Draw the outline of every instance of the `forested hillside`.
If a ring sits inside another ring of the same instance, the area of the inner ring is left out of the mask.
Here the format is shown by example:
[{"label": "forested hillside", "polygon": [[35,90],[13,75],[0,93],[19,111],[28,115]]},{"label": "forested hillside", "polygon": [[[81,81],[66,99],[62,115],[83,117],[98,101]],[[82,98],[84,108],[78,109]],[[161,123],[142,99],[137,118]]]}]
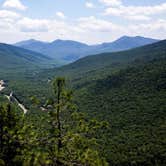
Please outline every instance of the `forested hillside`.
[{"label": "forested hillside", "polygon": [[108,158],[110,165],[154,165],[154,163],[165,166],[166,162],[165,158],[166,138],[165,140],[166,132],[166,87],[166,59],[161,60],[156,60],[134,67],[130,67],[115,74],[109,76],[103,79],[98,80],[85,86],[78,90],[76,98],[81,112],[82,111],[87,112],[90,117],[97,117],[102,120],[103,119],[111,123],[111,131],[109,137],[109,145],[106,146]]},{"label": "forested hillside", "polygon": [[[8,88],[3,91],[7,94],[10,90],[14,90],[15,95],[29,108],[28,116],[35,125],[36,130],[41,124],[45,132],[45,126],[48,123],[41,120],[49,118],[46,113],[39,108],[45,106],[45,100],[48,105],[53,103],[52,97],[54,96],[54,91],[50,88],[53,78],[59,76],[66,76],[67,80],[67,87],[74,90],[73,102],[78,106],[76,106],[78,113],[86,113],[87,117],[85,122],[95,118],[98,121],[104,121],[109,127],[97,133],[96,127],[92,128],[96,131],[92,131],[93,138],[97,139],[99,153],[101,157],[104,157],[109,164],[115,166],[143,166],[165,166],[166,164],[166,138],[166,85],[166,40],[160,42],[128,51],[114,53],[102,54],[87,57],[69,65],[59,68],[46,70],[34,76],[20,79],[22,80],[9,81]],[[37,108],[33,104],[32,99],[38,103]],[[94,124],[98,126],[98,122],[93,121],[89,124]],[[84,131],[89,130],[89,128],[83,127]],[[97,160],[100,166],[101,165],[101,160]],[[64,117],[71,117],[64,113]],[[74,146],[69,143],[67,146]],[[81,147],[85,148],[81,142]],[[31,96],[36,96],[38,100],[33,97]],[[70,94],[66,96],[70,98]],[[76,132],[75,128],[72,132]],[[86,145],[91,147],[91,144]],[[88,161],[91,161],[88,157]]]},{"label": "forested hillside", "polygon": [[0,43],[0,77],[6,79],[9,77],[14,76],[12,75],[17,76],[16,74],[20,73],[21,74],[29,74],[27,73],[33,74],[31,73],[36,72],[40,69],[43,69],[52,67],[56,65],[56,62],[54,61],[50,58],[42,54],[31,51],[21,48],[10,45]]},{"label": "forested hillside", "polygon": [[164,40],[159,42],[141,47],[126,51],[119,52],[113,53],[106,53],[88,56],[68,65],[59,68],[48,70],[40,74],[39,73],[39,77],[44,78],[44,76],[47,76],[47,78],[51,78],[56,75],[65,76],[71,78],[71,80],[79,81],[80,83],[80,80],[85,82],[89,80],[91,81],[97,77],[101,75],[106,75],[115,72],[113,71],[117,71],[120,69],[125,68],[129,65],[138,65],[136,64],[148,61],[147,62],[154,59],[160,59],[165,57],[166,55],[166,40]]},{"label": "forested hillside", "polygon": [[166,0],[37,0],[0,0],[0,166],[166,166]]}]

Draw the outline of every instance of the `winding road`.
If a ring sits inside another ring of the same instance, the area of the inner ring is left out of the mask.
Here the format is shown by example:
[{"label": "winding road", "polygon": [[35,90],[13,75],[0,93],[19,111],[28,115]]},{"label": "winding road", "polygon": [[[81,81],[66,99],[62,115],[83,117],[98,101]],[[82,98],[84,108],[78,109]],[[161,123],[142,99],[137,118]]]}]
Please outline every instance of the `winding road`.
[{"label": "winding road", "polygon": [[5,88],[4,84],[6,83],[2,80],[0,80],[0,91],[1,91]]},{"label": "winding road", "polygon": [[[10,102],[13,101],[17,103],[17,104],[21,109],[24,113],[25,115],[28,111],[23,104],[22,104],[16,99],[17,98],[13,96],[13,92],[11,92],[9,96],[7,95],[5,95]],[[2,80],[0,80],[0,93],[4,88],[5,90],[5,82]]]}]

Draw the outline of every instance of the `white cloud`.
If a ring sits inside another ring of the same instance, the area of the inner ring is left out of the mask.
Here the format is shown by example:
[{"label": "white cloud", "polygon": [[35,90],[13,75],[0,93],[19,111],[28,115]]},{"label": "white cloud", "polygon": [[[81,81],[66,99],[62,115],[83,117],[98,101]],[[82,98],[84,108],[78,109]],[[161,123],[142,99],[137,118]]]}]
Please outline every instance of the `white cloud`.
[{"label": "white cloud", "polygon": [[6,10],[0,10],[0,31],[9,31],[9,30],[14,28],[14,24],[18,21],[17,20],[21,18],[22,17],[18,14],[14,12]]},{"label": "white cloud", "polygon": [[128,15],[123,17],[129,20],[138,21],[147,21],[151,20],[151,18],[147,16],[141,15]]},{"label": "white cloud", "polygon": [[28,8],[26,6],[22,4],[20,0],[6,0],[3,5],[4,8],[14,8],[20,10],[25,10]]},{"label": "white cloud", "polygon": [[56,11],[56,16],[57,16],[62,19],[65,19],[66,17],[63,12],[59,12],[61,11],[57,12]]},{"label": "white cloud", "polygon": [[120,28],[121,27],[117,25],[112,23],[112,22],[100,19],[95,18],[97,17],[91,16],[89,17],[83,17],[79,19],[79,24],[78,26],[86,31],[92,31],[107,32],[114,30],[117,30],[117,32]]},{"label": "white cloud", "polygon": [[117,16],[129,19],[136,20],[150,20],[150,16],[156,15],[164,13],[166,13],[166,3],[163,3],[158,5],[152,6],[124,6],[126,5],[114,6],[114,7],[112,6],[105,9],[104,14],[105,15],[110,15]]},{"label": "white cloud", "polygon": [[6,10],[0,10],[0,19],[16,19],[22,16],[20,16],[20,15],[14,12]]},{"label": "white cloud", "polygon": [[105,10],[105,14],[108,15],[118,15],[116,16],[121,15],[139,15],[137,14],[144,15],[149,15],[160,14],[164,12],[165,14],[166,12],[166,3],[164,3],[159,5],[153,6],[122,6],[122,5],[116,8],[114,7],[110,7]]},{"label": "white cloud", "polygon": [[[102,19],[99,19],[93,16],[80,18],[72,22],[67,22],[63,20],[49,19],[34,19],[26,17],[13,17],[13,15],[8,15],[8,17],[4,17],[4,14],[0,14],[0,21],[0,37],[1,41],[7,41],[12,40],[13,42],[24,39],[33,38],[41,40],[50,40],[48,41],[54,40],[58,38],[76,40],[89,43],[109,42],[121,36],[125,35],[134,36],[138,35],[157,38],[166,38],[166,20],[162,19],[156,20],[155,21],[151,20],[145,23],[129,23],[126,29],[126,25],[120,24],[116,24],[110,21]],[[4,34],[7,34],[6,38]]]},{"label": "white cloud", "polygon": [[122,2],[121,0],[99,0],[99,2],[100,2],[107,6],[119,6],[123,3]]},{"label": "white cloud", "polygon": [[151,34],[149,33],[154,33],[155,31],[156,35],[161,33],[158,32],[164,32],[165,34],[166,30],[166,20],[162,19],[157,19],[159,20],[154,21],[144,24],[145,23],[135,25],[131,25],[130,27],[130,31],[131,29],[134,33],[134,31],[138,31],[139,32],[140,30],[140,34],[142,32],[148,33]]},{"label": "white cloud", "polygon": [[47,20],[33,19],[25,17],[24,18],[19,20],[17,23],[17,25],[22,32],[48,32],[48,22]]},{"label": "white cloud", "polygon": [[95,8],[95,5],[94,4],[90,2],[86,2],[85,5],[87,8]]},{"label": "white cloud", "polygon": [[[111,15],[118,16],[131,20],[135,20],[135,23],[129,21],[124,23],[118,22],[118,23],[112,20],[108,17],[104,18],[100,18],[93,16],[77,18],[70,21],[65,19],[48,19],[30,18],[22,16],[15,12],[7,10],[0,10],[0,41],[3,42],[17,42],[15,41],[31,38],[47,41],[45,40],[50,41],[54,40],[58,38],[76,40],[89,43],[109,42],[121,36],[125,35],[134,36],[139,35],[149,37],[159,38],[163,39],[166,38],[166,19],[160,19],[157,17],[153,18],[152,16],[156,14],[164,13],[165,4],[160,5],[152,6],[146,10],[139,7],[134,11],[135,6],[126,6],[122,5],[118,6],[107,6],[106,9],[112,9]],[[153,6],[153,10],[149,9]]]}]

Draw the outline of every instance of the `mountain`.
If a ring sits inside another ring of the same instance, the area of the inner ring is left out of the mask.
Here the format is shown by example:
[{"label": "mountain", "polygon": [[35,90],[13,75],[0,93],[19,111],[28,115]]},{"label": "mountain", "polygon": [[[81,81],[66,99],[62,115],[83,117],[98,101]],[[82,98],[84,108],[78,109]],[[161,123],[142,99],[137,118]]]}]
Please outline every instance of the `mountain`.
[{"label": "mountain", "polygon": [[136,165],[146,165],[153,166],[154,162],[161,166],[166,165],[165,152],[163,144],[165,141],[166,132],[165,128],[166,124],[166,110],[165,112],[166,104],[166,55],[165,58],[154,59],[148,62],[134,63],[132,67],[127,68],[111,74],[111,72],[104,78],[101,73],[97,80],[93,81],[83,82],[80,86],[76,85],[77,87],[75,99],[77,103],[80,112],[86,112],[90,118],[95,117],[98,119],[110,122],[111,126],[110,132],[104,136],[107,142],[104,146],[107,159],[111,165],[121,166],[124,165],[132,165],[133,162]]},{"label": "mountain", "polygon": [[[59,68],[53,69],[46,71],[48,77],[52,77],[55,75],[59,75],[59,76],[63,75],[69,77],[73,77],[80,81],[81,80],[87,80],[88,78],[92,78],[88,81],[92,81],[90,80],[98,78],[99,74],[96,75],[95,73],[99,73],[104,76],[111,72],[111,73],[117,70],[124,68],[130,64],[136,62],[134,63],[141,61],[151,61],[152,59],[156,59],[160,58],[165,57],[166,53],[166,40],[165,40],[155,43],[151,44],[137,48],[131,49],[132,50],[123,51],[112,53],[104,53],[95,55],[87,56],[83,58],[78,60],[75,62]],[[43,72],[43,78],[45,74]]]},{"label": "mountain", "polygon": [[[36,90],[36,95],[42,100],[44,95],[48,95],[48,98],[53,96],[52,91],[48,88],[50,85],[47,79],[52,79],[56,76],[66,76],[70,85],[68,86],[74,88],[74,103],[76,103],[80,112],[84,112],[88,115],[90,119],[95,118],[101,121],[104,120],[110,123],[110,127],[108,132],[102,134],[103,142],[100,142],[102,151],[106,155],[109,165],[120,166],[124,165],[151,166],[155,165],[164,166],[166,162],[164,145],[166,136],[166,107],[165,103],[166,95],[166,40],[126,51],[114,53],[107,53],[89,56],[81,59],[71,64],[55,69],[50,69],[43,72],[38,75],[38,78],[35,77],[37,87],[28,83],[28,89],[30,94],[35,94]],[[24,97],[27,95],[27,100],[30,95],[21,93],[21,87],[20,90],[19,94]]]},{"label": "mountain", "polygon": [[56,40],[50,43],[43,42],[31,39],[26,41],[21,42],[14,44],[17,46],[27,49],[44,54],[55,59],[61,63],[69,63],[79,59],[88,55],[106,52],[113,52],[125,50],[153,43],[158,41],[159,40],[149,38],[139,37],[140,36],[132,37],[125,36],[113,42],[109,43],[105,43],[97,45],[89,45],[75,41],[67,40]]},{"label": "mountain", "polygon": [[[118,166],[136,165],[137,166],[152,166],[154,165],[165,166],[166,162],[165,153],[166,131],[166,107],[165,103],[166,95],[166,40],[129,50],[113,53],[104,53],[85,57],[71,64],[55,69],[50,69],[43,71],[34,77],[26,79],[24,84],[23,80],[18,83],[8,81],[8,88],[14,89],[19,99],[28,105],[30,102],[29,96],[35,95],[45,103],[46,99],[53,96],[53,92],[50,88],[50,81],[47,79],[52,79],[56,76],[66,76],[70,85],[68,86],[74,89],[75,94],[73,99],[79,108],[79,112],[85,112],[90,119],[95,118],[101,121],[104,120],[110,123],[110,127],[106,133],[103,130],[102,137],[103,141],[99,142],[102,152],[106,157],[109,165]],[[42,112],[37,117],[42,120],[42,114],[48,115]],[[31,111],[31,115],[33,118],[37,111]],[[41,120],[35,120],[37,125],[41,125]],[[97,133],[96,138],[100,137]],[[94,143],[96,143],[96,139],[94,139]],[[96,121],[91,122],[96,124]]]},{"label": "mountain", "polygon": [[28,70],[29,71],[38,69],[47,68],[52,63],[52,59],[44,55],[28,50],[10,45],[6,44],[0,43],[0,72],[2,76],[2,73],[17,73],[18,71],[23,73],[24,72]]},{"label": "mountain", "polygon": [[47,52],[51,55],[54,55],[51,57],[55,57],[61,60],[69,62],[73,61],[80,58],[80,54],[81,56],[82,54],[85,50],[89,48],[89,46],[83,43],[78,42],[69,40],[56,40],[54,41],[47,46],[45,52],[43,49],[44,53],[44,54],[48,55]]},{"label": "mountain", "polygon": [[23,46],[27,47],[25,46],[29,47],[34,45],[38,46],[36,45],[40,45],[44,44],[42,45],[47,44],[46,42],[42,42],[37,40],[31,39],[29,40],[27,40],[16,43],[16,44],[14,45],[19,47],[20,46],[25,47]]},{"label": "mountain", "polygon": [[75,94],[74,99],[78,107],[80,112],[86,112],[89,116],[89,118],[95,118],[108,121],[111,125],[111,128],[109,132],[104,134],[105,141],[102,145],[110,165],[114,165],[118,166],[125,165],[132,165],[133,162],[136,165],[147,165],[151,166],[154,165],[154,160],[157,165],[164,166],[166,162],[163,143],[165,140],[166,132],[165,128],[166,124],[166,113],[165,109],[166,107],[165,103],[166,95],[166,40],[155,43],[123,52],[113,53],[108,53],[90,56],[84,58],[76,62],[57,69],[46,71],[51,75],[47,75],[43,73],[41,78],[44,78],[44,75],[50,78],[54,78],[56,76],[66,76],[73,87]]},{"label": "mountain", "polygon": [[143,37],[139,36],[134,37],[124,36],[111,43],[104,43],[98,46],[97,46],[101,53],[102,52],[110,52],[121,51],[134,48],[142,46],[149,44],[154,43],[158,41],[159,41],[159,40],[148,38]]},{"label": "mountain", "polygon": [[29,40],[21,42],[15,44],[15,46],[18,46],[27,49],[37,52],[47,55],[47,56],[55,59],[61,63],[61,64],[68,63],[77,59],[79,59],[79,57],[85,50],[89,48],[89,46],[83,43],[78,42],[69,40],[56,40],[50,43],[46,43],[42,42],[32,39],[30,40]]}]

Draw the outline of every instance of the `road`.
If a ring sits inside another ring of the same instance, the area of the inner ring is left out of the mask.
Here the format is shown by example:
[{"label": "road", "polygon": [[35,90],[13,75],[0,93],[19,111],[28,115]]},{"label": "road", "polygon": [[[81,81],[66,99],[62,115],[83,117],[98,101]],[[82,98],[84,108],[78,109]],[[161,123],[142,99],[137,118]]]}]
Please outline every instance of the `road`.
[{"label": "road", "polygon": [[4,84],[5,84],[3,80],[0,80],[0,91],[1,91],[5,88]]},{"label": "road", "polygon": [[[22,104],[16,99],[17,98],[13,96],[13,92],[11,92],[9,96],[7,95],[5,95],[9,101],[13,101],[17,103],[17,104],[21,109],[24,113],[25,115],[28,111],[23,104]],[[0,80],[0,93],[4,88],[5,90],[5,82],[2,80]]]},{"label": "road", "polygon": [[5,95],[10,102],[12,101],[16,103],[17,103],[17,104],[21,109],[24,113],[25,115],[28,111],[28,109],[26,109],[24,105],[19,102],[16,97],[13,96],[13,92],[11,92],[9,96]]}]

